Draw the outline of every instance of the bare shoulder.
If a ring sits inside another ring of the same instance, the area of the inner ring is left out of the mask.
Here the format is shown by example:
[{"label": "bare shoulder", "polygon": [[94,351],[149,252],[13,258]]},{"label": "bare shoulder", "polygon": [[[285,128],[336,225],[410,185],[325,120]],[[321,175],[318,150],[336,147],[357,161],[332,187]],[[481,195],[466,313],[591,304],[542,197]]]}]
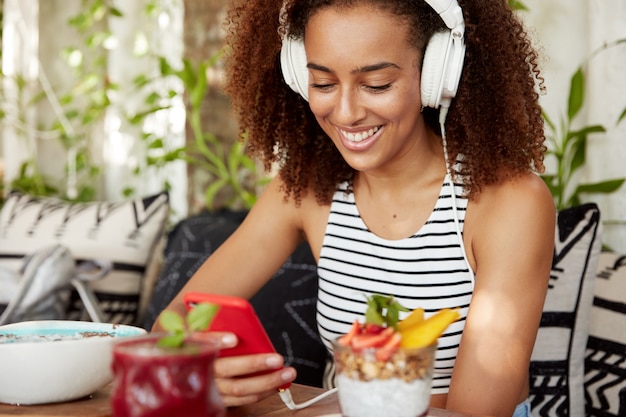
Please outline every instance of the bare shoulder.
[{"label": "bare shoulder", "polygon": [[471,204],[471,209],[476,218],[485,220],[490,219],[494,221],[516,218],[520,220],[527,218],[552,218],[556,212],[552,196],[547,186],[539,176],[532,173],[527,173],[513,179],[508,179],[497,184],[487,186]]},{"label": "bare shoulder", "polygon": [[552,196],[548,188],[540,177],[532,173],[528,173],[516,178],[486,187],[477,198],[469,202],[465,223],[464,231],[466,246],[471,247],[472,251],[468,255],[474,261],[483,254],[490,254],[503,251],[506,245],[512,245],[511,250],[520,249],[519,245],[534,246],[539,249],[548,251],[553,241],[556,212]]},{"label": "bare shoulder", "polygon": [[330,211],[330,204],[322,204],[316,199],[314,190],[310,189],[302,198],[299,210],[299,217],[302,222],[303,237],[308,243],[315,259],[318,260],[327,224]]},{"label": "bare shoulder", "polygon": [[281,236],[291,236],[292,241],[307,241],[316,257],[319,252],[330,208],[329,205],[319,204],[312,189],[302,193],[300,201],[296,203],[293,198],[286,197],[282,180],[277,176],[270,182],[249,214],[250,222],[255,227],[269,228],[275,232],[281,232]]}]

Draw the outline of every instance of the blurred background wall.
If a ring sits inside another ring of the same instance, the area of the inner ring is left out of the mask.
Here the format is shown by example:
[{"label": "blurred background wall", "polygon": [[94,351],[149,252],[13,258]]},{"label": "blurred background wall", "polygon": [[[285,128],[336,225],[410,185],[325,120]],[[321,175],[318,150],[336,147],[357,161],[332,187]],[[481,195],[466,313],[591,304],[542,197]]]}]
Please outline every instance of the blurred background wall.
[{"label": "blurred background wall", "polygon": [[[191,166],[181,159],[169,162],[160,167],[149,166],[151,152],[158,158],[192,140],[185,114],[185,101],[177,95],[163,99],[168,108],[150,115],[136,125],[128,122],[129,116],[141,111],[147,92],[138,92],[135,76],[159,74],[159,57],[165,57],[174,68],[181,68],[184,58],[195,64],[212,56],[220,50],[223,21],[228,0],[88,0],[1,0],[3,12],[2,66],[4,75],[22,74],[25,97],[32,100],[40,89],[42,79],[57,91],[70,89],[70,72],[60,57],[64,48],[81,42],[68,20],[88,4],[103,3],[124,13],[124,20],[112,15],[94,27],[102,26],[114,34],[115,41],[106,46],[106,59],[100,82],[113,82],[117,88],[109,93],[114,105],[107,107],[105,115],[82,134],[89,136],[89,148],[95,163],[103,166],[99,174],[90,179],[95,185],[94,197],[115,200],[130,195],[143,195],[159,190],[166,181],[171,188],[176,220],[205,208],[205,188],[216,179],[199,166]],[[626,37],[626,2],[622,0],[522,0],[527,9],[519,12],[539,47],[547,91],[540,99],[547,115],[556,122],[566,117],[571,76],[583,64],[586,78],[584,105],[572,123],[573,128],[600,123],[607,132],[590,135],[586,145],[586,164],[576,175],[576,181],[593,182],[626,176],[626,121],[617,123],[626,105],[626,43],[597,52],[603,45]],[[61,177],[60,189],[67,194],[79,179],[71,175],[71,153],[81,151],[78,145],[62,144],[57,131],[50,130],[49,126],[61,120],[59,108],[65,103],[49,101],[35,105],[25,104],[21,113],[3,111],[2,140],[1,148],[5,183],[18,176],[24,160],[34,153],[44,175]],[[227,98],[220,92],[222,69],[219,60],[205,71],[208,84],[202,103],[202,129],[228,145],[236,139],[236,124],[231,115]],[[622,186],[617,192],[606,194],[584,194],[582,200],[598,202],[604,222],[604,243],[617,250],[626,251],[626,187]],[[3,97],[15,100],[19,92],[5,77],[3,81]],[[163,138],[163,148],[158,149],[139,139],[147,133]],[[169,77],[166,90],[182,92],[180,80]],[[554,161],[547,158],[548,171],[554,170]],[[98,60],[86,52],[85,59]],[[77,93],[73,100],[85,99]],[[56,100],[64,100],[61,93]]]}]

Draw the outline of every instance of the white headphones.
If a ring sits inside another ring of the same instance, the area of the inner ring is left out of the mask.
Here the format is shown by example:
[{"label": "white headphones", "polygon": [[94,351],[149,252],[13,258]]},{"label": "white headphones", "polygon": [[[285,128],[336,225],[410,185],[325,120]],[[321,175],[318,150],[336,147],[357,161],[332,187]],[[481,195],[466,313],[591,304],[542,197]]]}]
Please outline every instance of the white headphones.
[{"label": "white headphones", "polygon": [[[421,78],[421,96],[422,106],[437,108],[442,106],[447,108],[456,94],[462,71],[465,53],[464,32],[464,23],[462,11],[456,0],[425,0],[439,15],[450,30],[436,33],[430,39],[424,53]],[[281,68],[286,84],[308,101],[308,77],[307,60],[303,40],[284,36],[281,51]]]}]

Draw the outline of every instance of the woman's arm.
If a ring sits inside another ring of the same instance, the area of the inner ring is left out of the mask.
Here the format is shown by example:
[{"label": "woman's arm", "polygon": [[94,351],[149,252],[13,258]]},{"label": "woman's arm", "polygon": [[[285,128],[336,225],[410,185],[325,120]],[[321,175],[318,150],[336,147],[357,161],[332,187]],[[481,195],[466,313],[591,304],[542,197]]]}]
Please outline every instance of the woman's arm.
[{"label": "woman's arm", "polygon": [[184,294],[192,291],[234,295],[246,298],[252,297],[275,273],[300,243],[302,236],[298,210],[292,201],[286,201],[280,189],[280,179],[274,179],[268,186],[242,223],[232,235],[206,260],[169,304],[167,309],[185,313],[183,298]]},{"label": "woman's arm", "polygon": [[[204,263],[166,308],[186,315],[186,308],[183,301],[184,294],[191,291],[233,295],[250,298],[271,278],[295,249],[302,239],[300,212],[292,201],[286,201],[280,187],[280,179],[274,179],[263,193],[253,208],[238,228]],[[278,387],[294,380],[296,375],[294,368],[283,368],[283,357],[278,354],[260,354],[217,359],[215,366],[217,383],[225,405],[230,406],[255,402],[266,396],[275,393]],[[234,334],[222,334],[222,347],[231,347],[237,343]],[[253,377],[244,376],[252,373],[274,369],[275,372]],[[157,322],[152,330],[161,330]]]},{"label": "woman's arm", "polygon": [[528,367],[543,308],[552,263],[556,212],[551,195],[540,177],[530,174],[522,178],[486,188],[466,214],[465,241],[475,266],[476,282],[447,401],[447,408],[472,413],[494,416],[510,417],[516,405],[528,395]]}]

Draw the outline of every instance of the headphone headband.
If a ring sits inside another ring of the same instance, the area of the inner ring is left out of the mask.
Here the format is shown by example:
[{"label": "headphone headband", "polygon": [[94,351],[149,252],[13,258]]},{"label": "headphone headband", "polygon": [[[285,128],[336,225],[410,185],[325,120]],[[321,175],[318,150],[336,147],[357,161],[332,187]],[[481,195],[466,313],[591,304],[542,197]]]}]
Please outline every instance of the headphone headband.
[{"label": "headphone headband", "polygon": [[462,11],[456,0],[424,0],[430,7],[436,11],[450,30],[457,28],[459,28],[464,32],[464,23]]}]

